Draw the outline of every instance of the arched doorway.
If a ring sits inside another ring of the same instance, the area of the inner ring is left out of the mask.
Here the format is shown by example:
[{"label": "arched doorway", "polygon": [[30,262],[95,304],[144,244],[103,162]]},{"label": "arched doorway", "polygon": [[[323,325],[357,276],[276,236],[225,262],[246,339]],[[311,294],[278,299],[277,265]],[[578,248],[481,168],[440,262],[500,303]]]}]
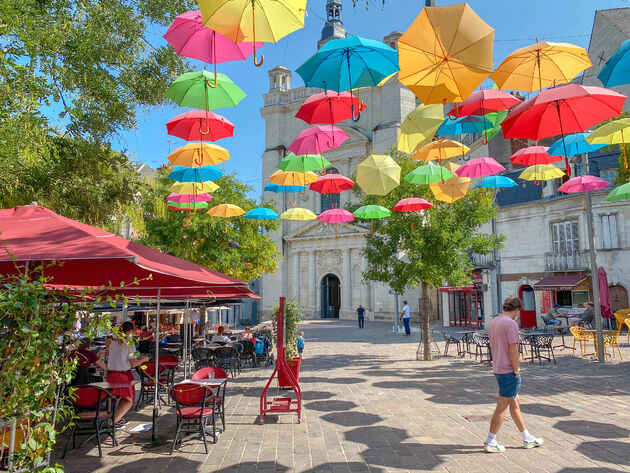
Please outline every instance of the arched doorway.
[{"label": "arched doorway", "polygon": [[628,292],[624,286],[620,285],[609,285],[609,291],[612,309],[613,312],[622,309],[629,307]]},{"label": "arched doorway", "polygon": [[333,274],[328,274],[321,280],[321,318],[339,318],[340,298],[340,282],[338,277]]},{"label": "arched doorway", "polygon": [[523,307],[520,316],[520,324],[522,328],[537,327],[536,313],[535,294],[533,286],[525,285],[520,287],[519,292],[519,296],[523,301]]}]

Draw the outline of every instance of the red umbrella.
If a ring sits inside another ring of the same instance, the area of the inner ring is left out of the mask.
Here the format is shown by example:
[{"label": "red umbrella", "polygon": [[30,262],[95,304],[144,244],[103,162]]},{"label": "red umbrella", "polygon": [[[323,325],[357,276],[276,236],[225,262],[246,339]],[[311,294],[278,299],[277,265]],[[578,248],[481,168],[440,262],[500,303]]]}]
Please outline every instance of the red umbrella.
[{"label": "red umbrella", "polygon": [[355,110],[355,116],[366,108],[366,105],[355,96],[348,91],[340,92],[328,90],[327,91],[315,94],[306,99],[295,116],[310,124],[333,124],[353,118],[352,111]]},{"label": "red umbrella", "polygon": [[431,208],[433,204],[427,200],[422,198],[415,198],[406,198],[399,201],[393,208],[393,210],[400,211],[413,211],[415,212]]},{"label": "red umbrella", "polygon": [[233,136],[234,126],[228,119],[211,111],[199,110],[192,110],[178,115],[167,122],[167,134],[178,137],[188,141],[216,141],[220,139]]},{"label": "red umbrella", "polygon": [[472,93],[462,102],[456,103],[448,113],[449,116],[454,118],[472,115],[484,116],[488,113],[495,112],[508,109],[520,102],[519,99],[508,93],[498,89],[484,89]]},{"label": "red umbrella", "polygon": [[614,316],[609,292],[607,276],[606,272],[604,268],[600,266],[598,269],[598,279],[600,299],[601,312],[602,318],[613,318]]},{"label": "red umbrella", "polygon": [[309,189],[322,194],[328,194],[339,193],[350,189],[354,186],[354,182],[350,179],[340,174],[327,174],[316,178],[318,179],[309,185]]},{"label": "red umbrella", "polygon": [[540,146],[531,146],[522,149],[513,154],[510,158],[511,162],[515,164],[519,164],[524,166],[528,166],[544,164],[551,164],[562,160],[562,156],[552,156],[548,154],[548,147]]},{"label": "red umbrella", "polygon": [[350,137],[341,129],[332,125],[324,127],[319,125],[314,127],[308,128],[302,131],[298,136],[291,144],[288,149],[296,155],[317,154],[321,154],[324,152],[338,147]]}]

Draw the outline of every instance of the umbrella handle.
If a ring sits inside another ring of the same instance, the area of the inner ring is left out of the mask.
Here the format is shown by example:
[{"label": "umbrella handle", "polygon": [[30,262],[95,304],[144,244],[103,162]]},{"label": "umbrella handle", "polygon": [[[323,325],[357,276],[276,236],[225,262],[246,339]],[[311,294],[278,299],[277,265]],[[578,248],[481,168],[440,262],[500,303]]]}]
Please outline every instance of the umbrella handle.
[{"label": "umbrella handle", "polygon": [[228,230],[227,219],[226,219],[224,228],[222,230],[223,233],[228,233]]},{"label": "umbrella handle", "polygon": [[206,79],[206,83],[209,88],[217,88],[217,77],[216,68],[215,71],[214,85],[212,85],[208,79]]},{"label": "umbrella handle", "polygon": [[356,123],[357,122],[360,120],[361,113],[358,109],[356,112],[356,120],[355,117],[355,113],[354,104],[355,103],[351,102],[351,109],[352,117],[352,121]]},{"label": "umbrella handle", "polygon": [[297,203],[297,201],[295,193],[294,192],[293,200],[288,202],[291,207],[294,207]]},{"label": "umbrella handle", "polygon": [[264,59],[264,55],[261,53],[259,62],[257,58],[256,43],[255,18],[255,1],[252,1],[252,22],[253,44],[253,61],[255,66],[258,67],[262,66]]},{"label": "umbrella handle", "polygon": [[452,114],[447,115],[449,119],[453,120],[457,120],[455,119],[459,118],[459,112],[458,105],[456,102],[455,107],[455,115],[450,115]]},{"label": "umbrella handle", "polygon": [[205,132],[202,128],[202,127],[201,123],[199,127],[199,132],[201,135],[205,135],[209,134],[210,130],[209,124],[209,120],[206,119],[206,128]]}]

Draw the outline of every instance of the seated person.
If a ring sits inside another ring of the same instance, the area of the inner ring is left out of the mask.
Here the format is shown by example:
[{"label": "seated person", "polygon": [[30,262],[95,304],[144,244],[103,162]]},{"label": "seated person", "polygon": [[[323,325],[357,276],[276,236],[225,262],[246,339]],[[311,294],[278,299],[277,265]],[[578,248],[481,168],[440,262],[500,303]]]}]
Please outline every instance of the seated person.
[{"label": "seated person", "polygon": [[90,346],[90,339],[84,338],[79,341],[78,348],[72,351],[70,356],[77,359],[77,370],[72,385],[78,385],[87,384],[89,381],[89,369],[93,364],[102,370],[106,369],[105,363],[101,360],[97,354],[89,350]]},{"label": "seated person", "polygon": [[239,340],[241,341],[250,340],[250,342],[253,338],[253,334],[251,331],[250,327],[246,326],[245,329],[244,333],[240,336]]},{"label": "seated person", "polygon": [[212,336],[211,342],[214,343],[229,343],[230,341],[229,337],[228,337],[224,334],[225,330],[223,326],[219,326],[216,334]]},{"label": "seated person", "polygon": [[573,317],[569,319],[572,325],[578,325],[582,326],[586,324],[592,324],[594,317],[594,304],[591,302],[586,302],[582,305],[584,305],[585,309],[579,317]]},{"label": "seated person", "polygon": [[561,325],[561,321],[555,317],[560,314],[559,313],[558,308],[561,306],[557,303],[553,305],[553,306],[546,314],[542,315],[542,319],[548,324],[560,326]]}]

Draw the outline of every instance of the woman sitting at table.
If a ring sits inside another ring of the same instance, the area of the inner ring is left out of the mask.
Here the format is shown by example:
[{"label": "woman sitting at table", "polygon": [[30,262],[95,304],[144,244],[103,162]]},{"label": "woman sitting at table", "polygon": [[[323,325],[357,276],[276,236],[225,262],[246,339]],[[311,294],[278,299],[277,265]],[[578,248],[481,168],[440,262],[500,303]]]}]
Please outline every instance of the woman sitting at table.
[{"label": "woman sitting at table", "polygon": [[244,333],[240,336],[239,341],[244,341],[249,340],[250,342],[253,338],[253,334],[249,326],[248,325],[245,329]]},{"label": "woman sitting at table", "polygon": [[594,304],[591,302],[586,302],[582,305],[584,305],[585,309],[579,317],[573,317],[569,319],[572,326],[578,325],[583,326],[586,324],[592,324],[594,317]]},{"label": "woman sitting at table", "polygon": [[128,344],[133,327],[132,322],[124,322],[121,327],[122,336],[111,343],[109,349],[109,355],[107,369],[107,381],[110,383],[125,384],[129,384],[129,387],[118,388],[111,391],[114,396],[120,397],[114,419],[117,426],[121,426],[126,422],[123,418],[125,414],[129,411],[133,404],[135,396],[135,387],[130,384],[134,379],[131,369],[136,367],[150,359],[146,355],[139,358],[134,357],[136,350],[135,344],[130,345]]},{"label": "woman sitting at table", "polygon": [[217,334],[213,335],[213,336],[211,340],[212,343],[221,343],[225,344],[230,342],[230,339],[224,334],[225,330],[223,326],[219,326],[217,329]]}]

